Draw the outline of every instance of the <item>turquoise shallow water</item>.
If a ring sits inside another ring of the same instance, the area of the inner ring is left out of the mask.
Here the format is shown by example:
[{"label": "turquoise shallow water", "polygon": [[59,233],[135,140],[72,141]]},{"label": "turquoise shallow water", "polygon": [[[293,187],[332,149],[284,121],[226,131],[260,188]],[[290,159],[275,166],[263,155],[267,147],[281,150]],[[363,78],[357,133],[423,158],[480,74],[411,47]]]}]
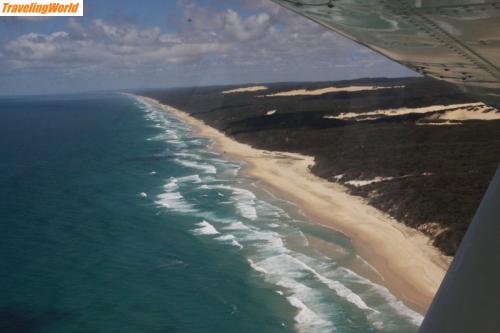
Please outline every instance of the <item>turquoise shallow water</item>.
[{"label": "turquoise shallow water", "polygon": [[[210,140],[195,136],[186,125],[148,103],[129,96],[109,94],[53,97],[5,98],[0,100],[0,256],[0,332],[376,332],[415,332],[422,317],[408,309],[384,288],[354,273],[349,267],[358,258],[348,240],[333,232],[310,224],[296,213],[293,205],[259,189],[252,179],[241,174],[240,166],[209,150]],[[312,240],[330,244],[334,252],[325,252],[313,246]]]}]

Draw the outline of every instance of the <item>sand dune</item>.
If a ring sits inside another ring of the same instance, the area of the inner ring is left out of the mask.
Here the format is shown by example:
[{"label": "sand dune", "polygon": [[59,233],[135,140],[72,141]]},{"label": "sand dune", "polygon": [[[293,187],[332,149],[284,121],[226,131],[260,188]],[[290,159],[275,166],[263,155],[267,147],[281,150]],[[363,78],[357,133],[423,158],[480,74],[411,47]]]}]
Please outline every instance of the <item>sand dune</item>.
[{"label": "sand dune", "polygon": [[482,104],[482,105],[475,109],[477,110],[464,109],[460,109],[456,110],[448,111],[441,115],[440,115],[439,119],[444,120],[455,120],[459,121],[470,120],[500,120],[500,112],[495,109]]},{"label": "sand dune", "polygon": [[454,126],[464,124],[461,122],[456,122],[447,121],[443,122],[417,122],[416,125],[421,126]]},{"label": "sand dune", "polygon": [[409,306],[422,313],[426,311],[446,271],[449,260],[430,244],[429,238],[422,233],[399,223],[375,208],[366,204],[362,199],[348,194],[345,187],[335,183],[329,182],[312,174],[309,169],[314,163],[313,157],[290,153],[259,150],[233,140],[222,133],[185,113],[174,108],[162,105],[149,98],[147,100],[157,105],[198,129],[200,135],[215,139],[216,149],[236,159],[245,161],[248,165],[247,172],[284,197],[298,204],[311,219],[326,226],[340,231],[350,237],[359,254],[381,273],[386,286]]},{"label": "sand dune", "polygon": [[222,94],[238,93],[247,92],[253,92],[266,90],[269,89],[265,86],[252,86],[250,87],[245,87],[229,90],[223,91]]},{"label": "sand dune", "polygon": [[277,93],[260,96],[258,97],[272,97],[295,96],[316,95],[320,95],[328,93],[337,92],[352,92],[372,90],[404,88],[404,86],[391,86],[387,87],[381,86],[350,86],[348,87],[332,87],[324,88],[313,90],[299,89]]},{"label": "sand dune", "polygon": [[[407,175],[396,177],[384,177],[378,176],[372,179],[364,180],[353,180],[347,181],[344,183],[352,186],[359,187],[360,187],[368,185],[375,183],[393,180],[395,179],[399,179],[417,176],[429,176],[433,174],[426,172],[425,172],[418,175]],[[339,181],[343,178],[342,174],[338,176],[334,177],[337,181]]]},{"label": "sand dune", "polygon": [[359,187],[369,185],[374,183],[386,181],[394,179],[394,177],[375,177],[374,179],[366,180],[353,180],[345,182],[345,184],[351,185],[357,187]]},{"label": "sand dune", "polygon": [[[407,108],[385,109],[359,113],[352,112],[342,113],[337,116],[324,116],[325,119],[345,119],[360,121],[377,119],[386,116],[398,116],[408,114],[418,113],[420,114],[431,113],[433,114],[423,120],[451,120],[455,121],[474,120],[496,120],[500,119],[500,112],[494,108],[479,102],[477,103],[471,103],[444,105],[436,105],[414,108]],[[454,125],[458,123],[450,122],[443,122],[429,123],[423,122],[418,125]]]}]

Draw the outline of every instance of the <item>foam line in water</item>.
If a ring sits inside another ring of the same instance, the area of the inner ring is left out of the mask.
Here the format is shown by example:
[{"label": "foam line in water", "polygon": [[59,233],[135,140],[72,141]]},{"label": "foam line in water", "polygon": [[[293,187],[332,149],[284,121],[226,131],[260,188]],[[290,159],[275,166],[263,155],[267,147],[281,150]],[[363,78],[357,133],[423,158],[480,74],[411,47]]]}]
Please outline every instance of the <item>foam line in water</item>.
[{"label": "foam line in water", "polygon": [[207,164],[181,159],[176,158],[174,161],[186,167],[192,168],[193,169],[197,169],[209,174],[216,174],[217,170],[215,166]]},{"label": "foam line in water", "polygon": [[198,189],[203,190],[224,189],[227,190],[232,190],[233,188],[233,187],[226,185],[220,184],[212,185],[204,184],[200,186],[199,185]]},{"label": "foam line in water", "polygon": [[331,289],[335,291],[337,295],[345,299],[356,306],[361,309],[366,310],[376,311],[368,306],[361,298],[360,296],[354,293],[354,292],[338,281],[333,280],[326,277],[322,275],[316,270],[305,263],[291,256],[289,256],[299,265],[303,267],[304,270],[308,271],[314,275],[319,281],[326,285]]},{"label": "foam line in water", "polygon": [[383,277],[378,270],[363,258],[361,256],[357,255],[356,256],[357,260],[358,259],[366,266],[371,270],[377,274],[382,280],[384,279]]},{"label": "foam line in water", "polygon": [[193,233],[197,235],[214,235],[219,234],[219,233],[215,227],[207,221],[203,220],[202,222],[195,224],[200,227],[198,228],[193,230]]},{"label": "foam line in water", "polygon": [[258,247],[259,247],[259,251],[269,251],[273,253],[280,253],[288,251],[284,246],[283,240],[280,235],[275,232],[269,231],[262,231],[254,229],[249,229],[253,231],[244,236],[245,241],[251,241],[260,243]]},{"label": "foam line in water", "polygon": [[[161,133],[150,138],[149,140],[156,141],[161,141],[176,142],[179,138],[177,134],[173,131],[169,130],[166,130]],[[164,125],[157,124],[153,127],[162,128],[163,128]]]},{"label": "foam line in water", "polygon": [[244,202],[239,202],[235,204],[240,213],[242,217],[246,218],[250,220],[256,220],[258,216],[255,208],[252,203]]},{"label": "foam line in water", "polygon": [[339,296],[363,310],[377,311],[369,307],[362,299],[362,298],[340,282],[326,277],[313,268],[302,261],[288,254],[284,253],[264,260],[258,264],[274,267],[277,271],[274,273],[280,274],[279,270],[283,271],[287,270],[290,271],[301,272],[300,275],[304,272],[311,273],[317,280],[325,285]]},{"label": "foam line in water", "polygon": [[298,309],[298,313],[294,318],[297,324],[297,329],[301,332],[333,332],[335,331],[333,323],[326,319],[325,318],[329,316],[329,312],[332,309],[327,309],[321,304],[319,292],[311,288],[288,277],[285,277],[278,280],[276,284],[292,293],[291,295],[287,296],[287,299],[290,304]]},{"label": "foam line in water", "polygon": [[259,214],[270,218],[290,218],[290,216],[282,209],[276,206],[264,201],[258,201],[257,208],[259,212]]},{"label": "foam line in water", "polygon": [[236,237],[230,234],[226,234],[228,235],[223,235],[216,238],[216,240],[223,241],[227,241],[231,243],[231,245],[232,245],[241,249],[244,247],[237,241]]},{"label": "foam line in water", "polygon": [[294,318],[297,324],[297,329],[301,332],[322,332],[333,331],[331,323],[321,318],[313,311],[308,307],[298,298],[294,296],[288,296],[287,299],[291,305],[298,309],[298,313]]},{"label": "foam line in water", "polygon": [[175,156],[187,158],[189,159],[190,158],[196,160],[201,160],[202,158],[202,157],[196,154],[192,153],[190,153],[182,151],[183,152],[178,152],[174,153]]},{"label": "foam line in water", "polygon": [[399,300],[385,287],[371,281],[363,277],[344,267],[337,269],[347,276],[351,280],[360,282],[370,287],[372,291],[381,296],[385,300],[387,305],[394,310],[400,315],[408,319],[410,323],[414,324],[416,326],[420,326],[423,320],[423,316],[415,311],[407,307],[403,302]]},{"label": "foam line in water", "polygon": [[175,177],[171,177],[168,183],[164,185],[164,189],[168,190],[169,191],[173,191],[177,189],[178,187],[177,183],[178,181]]},{"label": "foam line in water", "polygon": [[194,174],[194,175],[185,176],[177,178],[177,181],[183,183],[183,182],[196,183],[201,183],[201,179],[199,175],[198,174]]},{"label": "foam line in water", "polygon": [[231,231],[246,230],[250,230],[250,228],[246,225],[241,222],[237,221],[235,222],[233,222],[223,228],[225,230]]},{"label": "foam line in water", "polygon": [[234,201],[239,212],[241,216],[247,219],[252,220],[256,220],[258,216],[257,211],[255,207],[255,195],[251,191],[239,188],[233,188]]},{"label": "foam line in water", "polygon": [[242,217],[253,221],[257,219],[258,217],[255,201],[256,197],[251,191],[244,189],[236,187],[221,184],[211,185],[204,184],[199,187],[199,189],[206,190],[225,190],[232,191],[233,195],[231,199],[235,204],[236,208]]},{"label": "foam line in water", "polygon": [[159,205],[166,208],[171,209],[178,212],[187,213],[192,213],[197,211],[192,205],[185,201],[184,197],[178,192],[166,192],[157,196],[157,200],[155,202]]},{"label": "foam line in water", "polygon": [[246,260],[248,261],[252,269],[253,269],[258,272],[265,274],[270,274],[265,269],[256,264],[250,259]]}]

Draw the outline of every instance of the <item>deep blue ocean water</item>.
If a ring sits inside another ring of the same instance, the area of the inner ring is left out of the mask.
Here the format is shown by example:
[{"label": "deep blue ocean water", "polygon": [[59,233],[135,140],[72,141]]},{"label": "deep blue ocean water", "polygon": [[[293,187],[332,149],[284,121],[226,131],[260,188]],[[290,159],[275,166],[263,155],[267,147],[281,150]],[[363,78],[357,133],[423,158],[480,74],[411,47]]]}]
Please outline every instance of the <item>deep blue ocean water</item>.
[{"label": "deep blue ocean water", "polygon": [[0,332],[93,332],[308,332],[416,332],[421,316],[408,309],[384,288],[355,273],[350,267],[361,261],[347,239],[334,232],[308,223],[291,204],[259,189],[254,180],[243,175],[239,164],[209,150],[210,141],[193,134],[188,126],[146,101],[119,94],[0,98],[0,297]]}]

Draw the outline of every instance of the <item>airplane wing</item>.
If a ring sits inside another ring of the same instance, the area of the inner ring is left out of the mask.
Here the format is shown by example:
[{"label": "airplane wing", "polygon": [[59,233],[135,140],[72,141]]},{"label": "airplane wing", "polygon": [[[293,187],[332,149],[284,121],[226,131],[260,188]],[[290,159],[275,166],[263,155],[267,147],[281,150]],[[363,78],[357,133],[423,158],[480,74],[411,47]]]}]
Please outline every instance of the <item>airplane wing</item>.
[{"label": "airplane wing", "polygon": [[500,230],[500,168],[499,168],[485,195],[479,208],[437,293],[420,329],[419,333],[438,333],[498,332],[500,323],[497,312],[500,301],[500,289],[498,284],[500,280],[500,254],[498,250]]},{"label": "airplane wing", "polygon": [[[484,102],[500,106],[500,1],[481,0],[271,0],[386,56],[422,74],[453,83]],[[498,248],[500,240],[500,167],[466,234],[430,308],[420,329],[420,333],[500,332],[500,319],[496,314],[500,301],[500,252]]]},{"label": "airplane wing", "polygon": [[450,82],[462,87],[465,92],[475,95],[480,99],[491,104],[500,105],[500,1],[484,0],[271,0],[382,54],[422,74]]}]

